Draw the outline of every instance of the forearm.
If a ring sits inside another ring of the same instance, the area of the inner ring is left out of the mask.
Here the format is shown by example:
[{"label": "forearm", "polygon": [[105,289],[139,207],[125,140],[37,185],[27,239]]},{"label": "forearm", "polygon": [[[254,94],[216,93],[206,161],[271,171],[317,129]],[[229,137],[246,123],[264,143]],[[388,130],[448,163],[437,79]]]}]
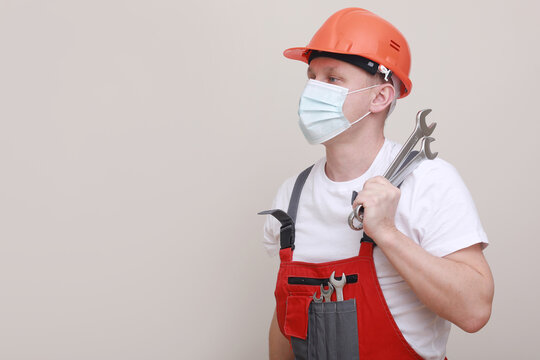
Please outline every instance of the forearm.
[{"label": "forearm", "polygon": [[288,340],[281,332],[278,325],[276,312],[275,311],[270,325],[269,336],[269,360],[294,360],[294,355]]},{"label": "forearm", "polygon": [[[430,254],[413,241],[395,228],[380,235],[375,240],[385,255],[423,303],[434,312],[468,332],[474,332],[483,327],[490,317],[493,294],[493,281],[487,263],[482,264],[483,256],[478,260],[477,251],[481,253],[480,248],[463,249],[459,255],[454,257],[440,258]],[[461,258],[466,259],[468,263],[460,262]],[[475,260],[468,262],[469,258]]]}]

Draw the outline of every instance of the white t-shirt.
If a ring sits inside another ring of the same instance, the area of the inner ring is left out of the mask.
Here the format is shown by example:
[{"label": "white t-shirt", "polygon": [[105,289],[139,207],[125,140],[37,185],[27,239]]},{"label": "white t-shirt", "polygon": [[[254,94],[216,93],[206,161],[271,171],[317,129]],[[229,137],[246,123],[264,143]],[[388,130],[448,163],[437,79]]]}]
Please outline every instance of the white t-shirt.
[{"label": "white t-shirt", "polygon": [[[448,163],[438,158],[431,161],[425,161],[401,184],[401,195],[395,218],[397,228],[431,254],[441,257],[477,243],[487,246],[488,241],[469,192],[456,170]],[[352,210],[351,203],[352,190],[360,191],[368,178],[383,174],[400,149],[400,145],[386,139],[384,144],[369,169],[361,177],[345,182],[334,182],[327,177],[325,171],[326,157],[317,161],[307,179],[301,194],[296,223],[295,248],[292,260],[318,263],[352,257],[358,255],[362,232],[350,230],[347,219]],[[409,286],[390,263],[379,248],[375,246],[374,259],[379,281],[388,306],[399,328],[408,342],[423,359],[436,360],[444,359],[451,323],[439,317],[420,302]],[[270,255],[278,255],[280,223],[271,216],[267,216],[264,228],[264,244]],[[297,175],[284,182],[277,192],[272,208],[286,211]]]}]

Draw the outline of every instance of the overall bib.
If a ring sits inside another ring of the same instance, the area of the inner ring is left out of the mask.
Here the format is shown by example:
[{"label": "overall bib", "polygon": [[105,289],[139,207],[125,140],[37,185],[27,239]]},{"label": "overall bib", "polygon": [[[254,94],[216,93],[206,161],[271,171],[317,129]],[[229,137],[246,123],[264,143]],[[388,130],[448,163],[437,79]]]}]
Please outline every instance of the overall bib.
[{"label": "overall bib", "polygon": [[[299,175],[294,186],[287,213],[281,210],[270,210],[259,213],[272,215],[281,222],[280,237],[280,264],[275,291],[277,318],[280,330],[291,342],[295,358],[299,360],[362,359],[377,360],[400,359],[422,359],[407,342],[395,322],[388,307],[379,284],[374,263],[373,254],[375,243],[365,233],[362,239],[358,256],[336,261],[321,263],[312,263],[293,261],[295,222],[301,191],[311,169],[311,166]],[[336,301],[336,290],[332,295],[331,302],[313,303],[313,293],[320,294],[320,285],[328,286],[330,276],[334,270],[337,281],[344,273],[347,281],[343,289],[343,301]]]}]

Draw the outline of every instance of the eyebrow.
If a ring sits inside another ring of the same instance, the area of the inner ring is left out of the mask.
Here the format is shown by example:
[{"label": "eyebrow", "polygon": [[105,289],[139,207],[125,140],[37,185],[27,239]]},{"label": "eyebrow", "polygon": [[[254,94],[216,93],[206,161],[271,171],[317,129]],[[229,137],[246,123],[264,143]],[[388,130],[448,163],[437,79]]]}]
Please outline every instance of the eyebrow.
[{"label": "eyebrow", "polygon": [[[324,67],[321,69],[329,72],[338,70],[336,66],[325,66],[327,67]],[[308,70],[307,70],[308,72],[313,71],[310,66],[308,66]]]}]

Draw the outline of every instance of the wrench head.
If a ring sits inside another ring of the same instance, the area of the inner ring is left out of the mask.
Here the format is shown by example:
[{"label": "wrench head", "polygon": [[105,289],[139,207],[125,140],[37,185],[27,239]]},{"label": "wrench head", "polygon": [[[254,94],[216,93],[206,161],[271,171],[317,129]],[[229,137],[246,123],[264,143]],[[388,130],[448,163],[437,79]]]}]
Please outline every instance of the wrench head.
[{"label": "wrench head", "polygon": [[[354,209],[350,214],[348,218],[348,223],[351,229],[356,230],[354,231],[359,231],[363,229],[363,223],[362,223],[363,219],[363,215],[361,214],[359,214],[359,218],[361,215],[362,219],[362,220],[358,220],[357,213],[360,210]],[[356,219],[357,219],[359,223],[359,225],[357,226],[354,221]],[[360,206],[356,207],[359,208],[360,208]]]},{"label": "wrench head", "polygon": [[315,292],[312,297],[314,302],[317,303],[322,303],[323,301],[323,296],[321,293],[320,297],[317,297],[317,292]]},{"label": "wrench head", "polygon": [[339,281],[335,279],[335,271],[333,271],[330,277],[330,283],[336,288],[343,288],[346,283],[346,277],[344,273],[343,273],[341,278]]},{"label": "wrench head", "polygon": [[333,293],[334,289],[333,285],[329,282],[328,285],[328,289],[326,290],[325,291],[324,286],[322,283],[320,287],[321,289],[321,294],[324,296],[329,296]]},{"label": "wrench head", "polygon": [[426,123],[426,118],[428,114],[433,110],[431,109],[425,109],[420,111],[419,111],[416,116],[417,126],[419,126],[422,132],[422,136],[430,136],[433,132],[434,131],[437,124],[438,123],[433,123],[428,126]]},{"label": "wrench head", "polygon": [[432,160],[437,157],[438,153],[438,152],[433,153],[430,148],[430,146],[431,142],[435,141],[435,139],[431,137],[426,137],[422,139],[422,144],[420,152],[424,154],[427,159]]}]

